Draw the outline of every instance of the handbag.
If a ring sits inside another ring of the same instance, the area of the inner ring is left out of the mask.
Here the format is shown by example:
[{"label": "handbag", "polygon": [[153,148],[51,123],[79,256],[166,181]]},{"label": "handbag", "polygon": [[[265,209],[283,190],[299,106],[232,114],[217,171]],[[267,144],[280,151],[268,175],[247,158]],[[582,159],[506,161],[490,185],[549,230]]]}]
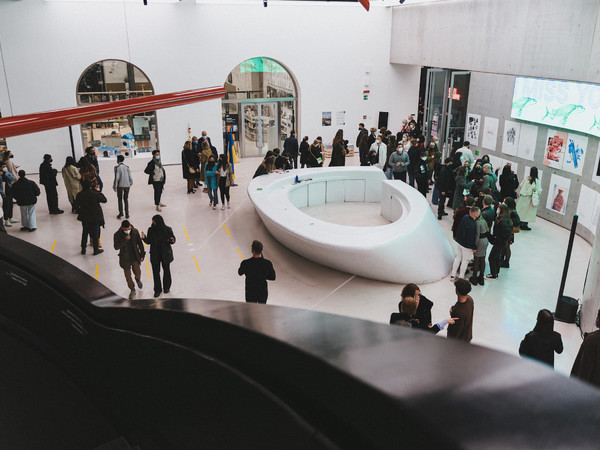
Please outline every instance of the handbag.
[{"label": "handbag", "polygon": [[539,205],[540,197],[539,193],[536,191],[535,191],[532,193],[531,202],[534,207],[536,207]]},{"label": "handbag", "polygon": [[519,233],[520,231],[520,227],[518,226],[513,226],[513,234]]},{"label": "handbag", "polygon": [[195,172],[196,172],[194,168],[190,167],[188,167],[189,173],[191,174],[195,174]]}]

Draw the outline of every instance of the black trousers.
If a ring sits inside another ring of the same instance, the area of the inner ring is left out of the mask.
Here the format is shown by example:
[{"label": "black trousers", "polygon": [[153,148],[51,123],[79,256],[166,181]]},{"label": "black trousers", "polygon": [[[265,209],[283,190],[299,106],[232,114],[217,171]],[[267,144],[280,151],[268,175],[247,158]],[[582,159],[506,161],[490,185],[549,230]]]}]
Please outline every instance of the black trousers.
[{"label": "black trousers", "polygon": [[12,187],[5,183],[5,197],[3,200],[3,212],[4,220],[12,219],[13,215],[13,206]]},{"label": "black trousers", "polygon": [[225,177],[221,177],[219,180],[219,190],[220,192],[221,202],[224,206],[225,202],[225,198],[229,203],[230,199],[230,187],[225,185],[227,181]]},{"label": "black trousers", "polygon": [[59,210],[58,205],[58,198],[57,187],[52,184],[44,185],[45,189],[48,208],[51,214],[56,212]]},{"label": "black trousers", "polygon": [[[168,291],[171,287],[172,281],[170,269],[170,262],[166,262],[162,260],[151,259],[152,271],[153,271],[154,289],[155,293],[161,293],[163,289]],[[160,270],[162,264],[163,273],[162,286],[161,288],[161,281]]]},{"label": "black trousers", "polygon": [[93,222],[82,222],[82,228],[81,246],[82,250],[86,249],[88,239],[88,235],[91,238],[94,251],[97,252],[99,245],[100,227],[100,223],[96,221]]},{"label": "black trousers", "polygon": [[490,271],[491,275],[498,276],[500,269],[500,260],[502,252],[506,245],[507,241],[499,241],[494,244],[488,258],[489,263],[490,267]]},{"label": "black trousers", "polygon": [[291,160],[293,161],[293,168],[296,169],[298,168],[298,155],[294,155],[296,156],[291,156]]},{"label": "black trousers", "polygon": [[129,210],[128,197],[130,188],[128,187],[118,187],[117,189],[118,203],[119,215],[123,215],[123,203],[124,201],[125,209],[125,213],[128,217],[129,215]]},{"label": "black trousers", "polygon": [[445,211],[445,206],[446,196],[444,195],[438,190],[438,209],[437,214],[439,219],[440,218],[442,217]]},{"label": "black trousers", "polygon": [[393,179],[397,180],[401,180],[405,182],[406,182],[406,178],[407,172],[405,169],[404,171],[398,172],[392,172],[393,174]]},{"label": "black trousers", "polygon": [[164,181],[161,181],[157,182],[153,182],[154,194],[154,202],[157,207],[160,203],[161,197],[163,191],[164,185]]}]

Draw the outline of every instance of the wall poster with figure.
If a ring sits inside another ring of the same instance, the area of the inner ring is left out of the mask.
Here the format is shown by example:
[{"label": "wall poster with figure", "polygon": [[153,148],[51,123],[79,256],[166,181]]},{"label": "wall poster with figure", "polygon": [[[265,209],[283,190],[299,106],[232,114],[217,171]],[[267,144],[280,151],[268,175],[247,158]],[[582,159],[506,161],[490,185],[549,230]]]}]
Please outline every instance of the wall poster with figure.
[{"label": "wall poster with figure", "polygon": [[554,174],[552,174],[550,182],[546,208],[564,215],[566,209],[570,186],[570,179]]},{"label": "wall poster with figure", "polygon": [[498,134],[498,130],[499,120],[495,118],[489,117],[486,116],[484,122],[482,142],[481,146],[486,149],[496,151],[497,140]]},{"label": "wall poster with figure", "polygon": [[547,138],[545,144],[543,164],[550,167],[558,169],[562,169],[565,151],[565,147],[567,139],[567,133],[565,132],[553,130],[548,130]]},{"label": "wall poster with figure", "polygon": [[469,114],[468,115],[466,127],[466,133],[465,140],[476,146],[479,146],[479,135],[481,119],[481,115]]},{"label": "wall poster with figure", "polygon": [[510,120],[505,120],[503,139],[502,152],[512,156],[517,156],[520,131],[521,124]]},{"label": "wall poster with figure", "polygon": [[565,156],[563,162],[563,170],[565,170],[580,175],[582,175],[586,152],[587,152],[588,137],[572,133],[569,133],[567,137]]},{"label": "wall poster with figure", "polygon": [[332,124],[332,113],[330,112],[322,112],[322,126],[331,126]]}]

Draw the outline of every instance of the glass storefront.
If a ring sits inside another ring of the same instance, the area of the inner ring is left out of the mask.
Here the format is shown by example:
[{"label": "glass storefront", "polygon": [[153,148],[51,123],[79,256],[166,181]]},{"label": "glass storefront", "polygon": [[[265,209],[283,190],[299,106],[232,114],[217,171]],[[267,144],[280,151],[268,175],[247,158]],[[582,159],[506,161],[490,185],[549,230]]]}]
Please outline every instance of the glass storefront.
[{"label": "glass storefront", "polygon": [[[154,150],[159,149],[157,131],[156,115],[155,111],[102,120],[81,125],[81,130],[83,147],[94,146],[100,156],[111,157],[120,154],[127,154],[133,156],[140,154],[147,154]],[[81,106],[96,103],[100,103],[148,96],[154,94],[153,88],[147,77],[140,69],[125,61],[117,60],[104,60],[91,65],[82,75],[79,81],[77,91],[77,103]]]},{"label": "glass storefront", "polygon": [[289,136],[291,131],[296,129],[297,92],[293,79],[286,69],[278,62],[269,58],[260,57],[247,60],[238,65],[229,75],[224,85],[227,93],[222,102],[222,107],[224,130],[224,136],[227,141],[228,132],[232,133],[236,148],[241,157],[260,156],[264,155],[267,151],[282,147],[285,140]]}]

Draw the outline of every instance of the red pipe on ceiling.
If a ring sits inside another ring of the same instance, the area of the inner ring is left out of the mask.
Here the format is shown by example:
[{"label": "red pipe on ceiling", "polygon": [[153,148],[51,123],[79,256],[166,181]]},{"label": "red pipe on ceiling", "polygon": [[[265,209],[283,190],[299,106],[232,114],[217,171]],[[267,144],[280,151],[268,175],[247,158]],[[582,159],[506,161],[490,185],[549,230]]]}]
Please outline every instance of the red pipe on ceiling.
[{"label": "red pipe on ceiling", "polygon": [[370,7],[370,0],[358,0],[364,8],[368,11],[369,11]]},{"label": "red pipe on ceiling", "polygon": [[191,90],[148,96],[132,99],[122,100],[38,113],[0,118],[0,137],[4,138],[69,126],[140,113],[224,97],[226,92],[221,86],[201,89]]}]

